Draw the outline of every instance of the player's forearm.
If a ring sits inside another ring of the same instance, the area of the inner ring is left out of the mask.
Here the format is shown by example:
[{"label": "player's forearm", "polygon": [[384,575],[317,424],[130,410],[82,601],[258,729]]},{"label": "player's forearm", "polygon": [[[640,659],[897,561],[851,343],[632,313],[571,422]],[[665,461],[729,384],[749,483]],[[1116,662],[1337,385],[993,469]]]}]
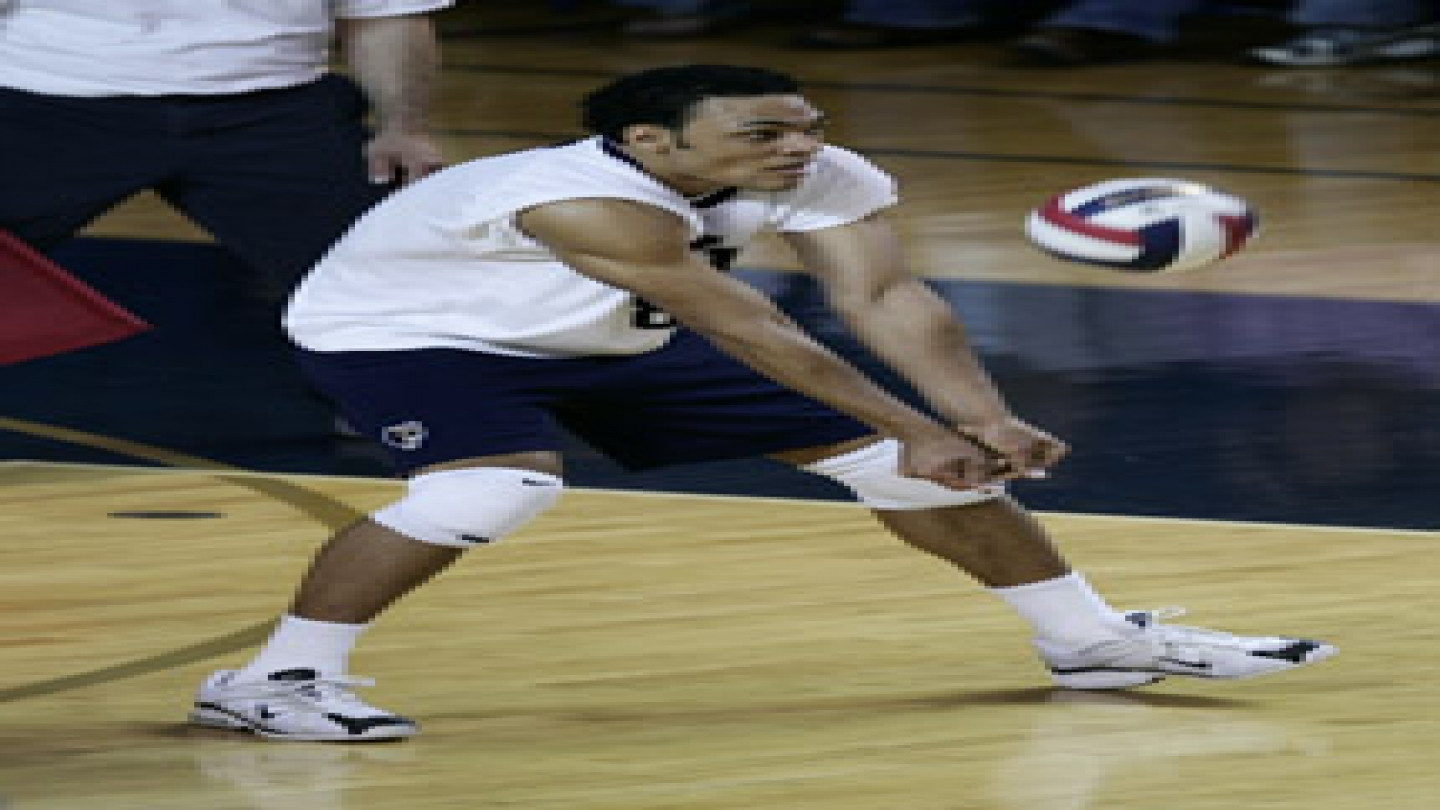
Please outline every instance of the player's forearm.
[{"label": "player's forearm", "polygon": [[956,321],[948,306],[919,282],[895,287],[863,306],[848,308],[844,313],[848,324],[860,340],[877,356],[914,386],[938,413],[956,425],[984,425],[1002,421],[1010,416],[1009,408],[967,341],[963,327]]},{"label": "player's forearm", "polygon": [[872,427],[879,433],[904,440],[943,430],[942,426],[883,389],[858,369],[817,342],[777,311],[772,318],[745,321],[742,328],[691,322],[687,324],[705,336],[722,351],[778,382],[826,404]]},{"label": "player's forearm", "polygon": [[440,63],[439,50],[432,21],[425,15],[341,20],[340,26],[342,44],[352,75],[364,90],[374,109],[378,129],[424,133],[429,129],[430,102]]}]

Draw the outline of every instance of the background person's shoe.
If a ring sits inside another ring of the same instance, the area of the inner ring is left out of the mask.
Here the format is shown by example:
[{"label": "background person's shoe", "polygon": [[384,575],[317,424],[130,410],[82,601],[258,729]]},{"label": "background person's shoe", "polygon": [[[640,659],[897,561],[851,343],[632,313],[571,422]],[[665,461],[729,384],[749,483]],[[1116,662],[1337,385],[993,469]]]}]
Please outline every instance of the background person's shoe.
[{"label": "background person's shoe", "polygon": [[1154,56],[1157,51],[1155,44],[1139,36],[1104,30],[1065,27],[1042,27],[1012,42],[1011,49],[1017,63],[1033,67],[1075,67],[1143,60]]},{"label": "background person's shoe", "polygon": [[1393,29],[1347,28],[1343,27],[1317,28],[1302,33],[1280,44],[1253,48],[1247,52],[1251,60],[1267,64],[1293,66],[1331,66],[1383,61],[1426,58],[1440,54],[1440,23],[1421,26]]},{"label": "background person's shoe", "polygon": [[1176,607],[1155,611],[1138,611],[1125,614],[1136,630],[1111,640],[1078,649],[1066,648],[1038,639],[1034,642],[1056,685],[1074,689],[1121,689],[1144,685],[1173,675],[1212,679],[1242,679],[1285,671],[1329,658],[1337,651],[1335,647],[1318,641],[1284,637],[1250,637],[1193,627],[1164,624],[1160,620],[1181,615],[1184,611]]}]

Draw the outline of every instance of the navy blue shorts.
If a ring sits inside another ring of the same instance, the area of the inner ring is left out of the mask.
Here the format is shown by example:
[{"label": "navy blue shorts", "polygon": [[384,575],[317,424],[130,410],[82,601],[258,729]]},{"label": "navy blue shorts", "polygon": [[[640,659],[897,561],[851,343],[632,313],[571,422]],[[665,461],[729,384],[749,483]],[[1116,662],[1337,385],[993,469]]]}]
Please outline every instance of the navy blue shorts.
[{"label": "navy blue shorts", "polygon": [[451,349],[322,353],[300,350],[300,366],[312,383],[335,402],[354,428],[382,442],[400,472],[464,458],[517,452],[561,450],[562,427],[627,468],[639,470],[680,463],[748,457],[840,442],[872,433],[873,429],[816,401],[781,386],[722,353],[694,333],[682,329],[665,348],[641,355],[550,359],[522,358]]}]

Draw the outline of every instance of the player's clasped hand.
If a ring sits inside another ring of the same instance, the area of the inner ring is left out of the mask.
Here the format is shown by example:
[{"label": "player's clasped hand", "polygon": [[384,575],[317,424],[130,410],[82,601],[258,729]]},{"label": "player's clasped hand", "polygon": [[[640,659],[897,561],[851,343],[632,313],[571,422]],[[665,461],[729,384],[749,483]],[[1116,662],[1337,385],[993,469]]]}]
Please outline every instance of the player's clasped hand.
[{"label": "player's clasped hand", "polygon": [[957,431],[987,454],[994,479],[998,481],[1019,478],[1045,478],[1050,469],[1068,453],[1068,445],[1052,435],[1016,418],[1012,418],[981,426],[959,426]]},{"label": "player's clasped hand", "polygon": [[996,474],[993,455],[974,441],[950,431],[938,431],[933,435],[920,439],[912,439],[903,442],[902,473],[910,477],[925,479],[953,489],[970,489],[1000,482],[1006,478]]}]

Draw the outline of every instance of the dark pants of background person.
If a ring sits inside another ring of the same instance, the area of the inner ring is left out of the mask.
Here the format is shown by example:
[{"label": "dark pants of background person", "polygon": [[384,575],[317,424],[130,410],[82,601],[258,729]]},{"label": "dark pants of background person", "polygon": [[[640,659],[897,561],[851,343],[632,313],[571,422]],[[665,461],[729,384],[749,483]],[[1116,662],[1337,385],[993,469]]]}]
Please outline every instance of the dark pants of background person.
[{"label": "dark pants of background person", "polygon": [[254,288],[278,297],[289,290],[359,215],[389,190],[369,182],[361,148],[368,137],[363,121],[367,108],[363,93],[349,79],[332,74],[299,87],[222,95],[125,96],[92,98],[43,95],[0,87],[0,227],[46,252],[125,199],[149,188],[212,235],[254,272]]}]

